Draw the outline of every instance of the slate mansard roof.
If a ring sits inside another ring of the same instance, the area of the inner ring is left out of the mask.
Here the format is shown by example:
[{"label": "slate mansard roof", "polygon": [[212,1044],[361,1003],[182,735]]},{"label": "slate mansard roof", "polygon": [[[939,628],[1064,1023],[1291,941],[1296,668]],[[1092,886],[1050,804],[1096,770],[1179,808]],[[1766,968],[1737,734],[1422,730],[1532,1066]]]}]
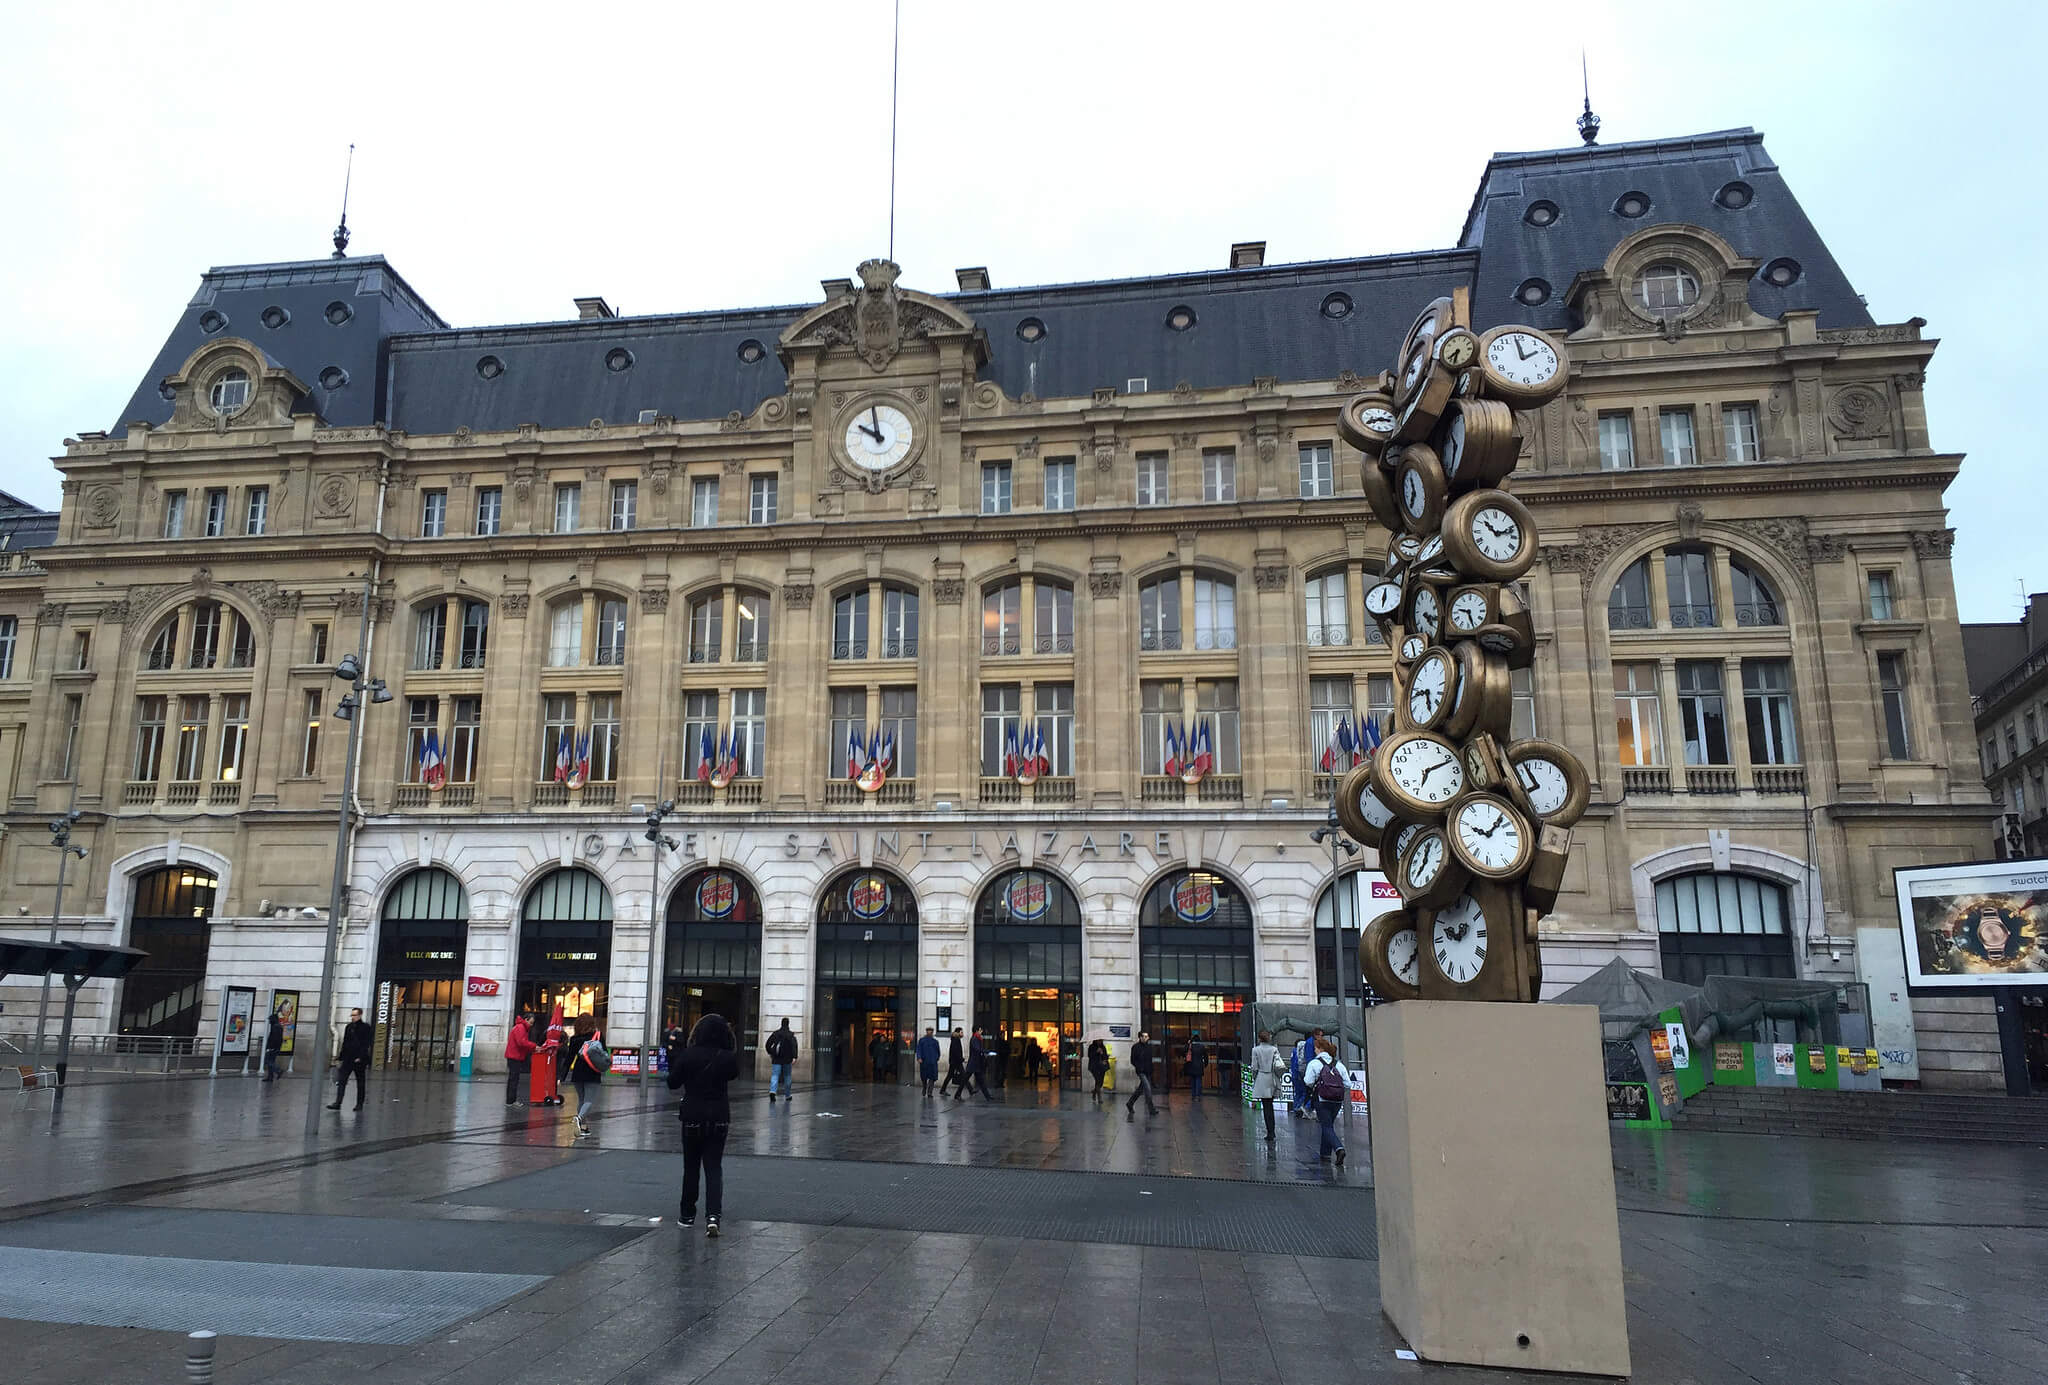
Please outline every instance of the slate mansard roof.
[{"label": "slate mansard roof", "polygon": [[[1678,139],[1493,156],[1454,249],[1277,266],[944,295],[988,332],[990,358],[981,373],[1012,396],[1075,397],[1144,377],[1152,389],[1244,386],[1259,374],[1287,380],[1331,379],[1346,369],[1370,376],[1387,365],[1418,305],[1459,285],[1471,287],[1476,326],[1516,320],[1563,332],[1575,327],[1564,293],[1577,273],[1598,268],[1618,241],[1653,224],[1684,223],[1711,229],[1761,266],[1786,257],[1800,265],[1798,280],[1783,288],[1752,278],[1750,303],[1768,317],[1793,309],[1817,309],[1822,327],[1864,325],[1872,319],[1765,151],[1759,133],[1744,129]],[[450,328],[380,256],[211,269],[118,422],[163,423],[172,412],[160,386],[202,343],[220,334],[246,338],[309,386],[305,407],[336,427],[382,423],[414,434],[631,422],[645,409],[687,420],[746,413],[787,387],[775,342],[811,305],[463,329]],[[1532,277],[1552,286],[1549,302],[1530,308],[1514,295]],[[1555,204],[1557,219],[1541,228],[1523,220],[1537,199]],[[1733,181],[1751,189],[1747,205],[1731,209],[1715,199]],[[1651,202],[1647,214],[1631,220],[1615,207],[1631,191]],[[1192,311],[1194,325],[1178,332],[1167,325],[1176,307]],[[1044,328],[1034,342],[1017,334],[1026,318]],[[632,364],[613,370],[606,359],[622,347]],[[501,372],[488,377],[479,365],[494,356]],[[761,345],[758,360],[742,358],[747,342]]]}]

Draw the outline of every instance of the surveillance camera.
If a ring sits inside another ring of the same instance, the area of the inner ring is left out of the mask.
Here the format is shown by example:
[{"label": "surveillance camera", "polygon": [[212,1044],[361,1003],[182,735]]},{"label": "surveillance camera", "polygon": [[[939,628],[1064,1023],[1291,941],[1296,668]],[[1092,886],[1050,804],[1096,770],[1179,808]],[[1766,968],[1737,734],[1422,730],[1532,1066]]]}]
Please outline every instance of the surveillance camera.
[{"label": "surveillance camera", "polygon": [[313,906],[303,906],[300,910],[301,916],[307,918],[319,918],[320,910]]},{"label": "surveillance camera", "polygon": [[66,813],[66,820],[70,822],[77,822],[82,816],[82,810],[71,809]]}]

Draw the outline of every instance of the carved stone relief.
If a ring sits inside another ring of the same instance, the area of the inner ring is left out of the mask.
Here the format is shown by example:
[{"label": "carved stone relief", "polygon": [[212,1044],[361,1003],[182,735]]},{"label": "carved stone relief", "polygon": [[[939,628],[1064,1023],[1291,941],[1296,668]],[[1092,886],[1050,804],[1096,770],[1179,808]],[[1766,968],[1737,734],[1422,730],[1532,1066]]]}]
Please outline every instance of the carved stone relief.
[{"label": "carved stone relief", "polygon": [[93,489],[87,496],[84,508],[84,521],[87,527],[101,529],[113,527],[119,519],[119,494],[117,488],[110,486],[101,486]]},{"label": "carved stone relief", "polygon": [[1833,394],[1828,411],[1829,420],[1839,437],[1858,440],[1875,439],[1889,435],[1891,428],[1889,402],[1883,389],[1866,384],[1850,384],[1837,389]]},{"label": "carved stone relief", "polygon": [[1091,597],[1098,599],[1112,599],[1120,597],[1123,587],[1124,574],[1120,571],[1096,571],[1089,574],[1089,586]]},{"label": "carved stone relief", "polygon": [[315,514],[317,518],[330,519],[346,518],[352,514],[356,504],[356,484],[351,476],[336,473],[322,476],[316,484]]},{"label": "carved stone relief", "polygon": [[791,610],[806,610],[810,608],[814,593],[814,586],[807,583],[802,584],[791,583],[782,585],[781,593],[784,604]]}]

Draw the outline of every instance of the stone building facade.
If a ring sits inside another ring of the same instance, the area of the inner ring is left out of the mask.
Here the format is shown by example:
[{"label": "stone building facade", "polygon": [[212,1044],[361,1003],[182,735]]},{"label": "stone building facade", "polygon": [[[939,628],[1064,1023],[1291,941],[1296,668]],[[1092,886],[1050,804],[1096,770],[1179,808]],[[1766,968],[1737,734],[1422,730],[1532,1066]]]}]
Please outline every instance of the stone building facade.
[{"label": "stone building facade", "polygon": [[[1993,809],[1976,763],[1942,496],[1961,459],[1935,449],[1923,407],[1923,324],[1874,322],[1751,131],[1493,158],[1454,249],[1279,267],[1243,244],[1222,271],[1008,291],[965,269],[953,293],[923,293],[876,260],[805,307],[621,319],[595,298],[562,324],[454,329],[376,256],[211,270],[114,430],[66,441],[61,531],[36,572],[0,572],[32,713],[18,719],[1,875],[11,904],[45,911],[56,865],[41,823],[76,787],[90,868],[69,909],[86,935],[153,947],[150,973],[87,995],[87,1028],[211,1034],[225,986],[315,989],[346,741],[331,666],[358,648],[393,696],[364,710],[337,1003],[374,1009],[392,1062],[439,1066],[463,1024],[490,1067],[515,1002],[596,1007],[620,1044],[710,1007],[737,1011],[752,1040],[786,1015],[820,1076],[887,1074],[886,1041],[940,1021],[1001,1025],[1051,1050],[1124,1027],[1234,1034],[1245,1001],[1334,998],[1331,853],[1307,835],[1326,818],[1332,729],[1391,708],[1391,663],[1360,598],[1386,547],[1335,413],[1386,366],[1413,314],[1439,294],[1468,293],[1475,327],[1524,320],[1567,340],[1574,378],[1565,398],[1525,418],[1516,490],[1543,525],[1543,556],[1526,581],[1539,655],[1516,700],[1517,732],[1564,741],[1586,760],[1595,788],[1543,946],[1553,989],[1614,957],[1686,977],[1713,970],[1858,979],[1857,929],[1891,919],[1890,867],[1984,855]],[[1995,1081],[1984,1013],[1921,1009],[1919,1073],[1930,1084]],[[1167,727],[1207,729],[1214,767],[1196,785],[1166,772]],[[848,728],[891,746],[891,771],[872,793],[847,777]],[[1334,896],[1344,924],[1372,894],[1368,842]],[[1036,783],[1007,771],[1012,735],[1045,741]],[[639,806],[667,798],[674,852],[646,841]]]}]

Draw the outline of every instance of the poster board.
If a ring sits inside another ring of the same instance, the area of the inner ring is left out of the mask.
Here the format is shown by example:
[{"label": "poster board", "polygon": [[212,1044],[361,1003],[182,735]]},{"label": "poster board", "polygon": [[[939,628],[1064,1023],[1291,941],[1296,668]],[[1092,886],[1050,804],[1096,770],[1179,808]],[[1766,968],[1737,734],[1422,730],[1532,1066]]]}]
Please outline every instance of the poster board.
[{"label": "poster board", "polygon": [[294,1054],[300,999],[300,992],[296,990],[273,989],[271,996],[271,1013],[279,1015],[283,1024],[283,1041],[279,1051],[282,1055]]},{"label": "poster board", "polygon": [[227,986],[223,993],[220,1023],[220,1053],[225,1054],[246,1055],[250,1052],[252,1023],[256,993],[253,987]]},{"label": "poster board", "polygon": [[2006,862],[1978,862],[1894,869],[1893,873],[1908,990],[1917,994],[1950,994],[2013,986],[2048,986],[2048,859]]}]

